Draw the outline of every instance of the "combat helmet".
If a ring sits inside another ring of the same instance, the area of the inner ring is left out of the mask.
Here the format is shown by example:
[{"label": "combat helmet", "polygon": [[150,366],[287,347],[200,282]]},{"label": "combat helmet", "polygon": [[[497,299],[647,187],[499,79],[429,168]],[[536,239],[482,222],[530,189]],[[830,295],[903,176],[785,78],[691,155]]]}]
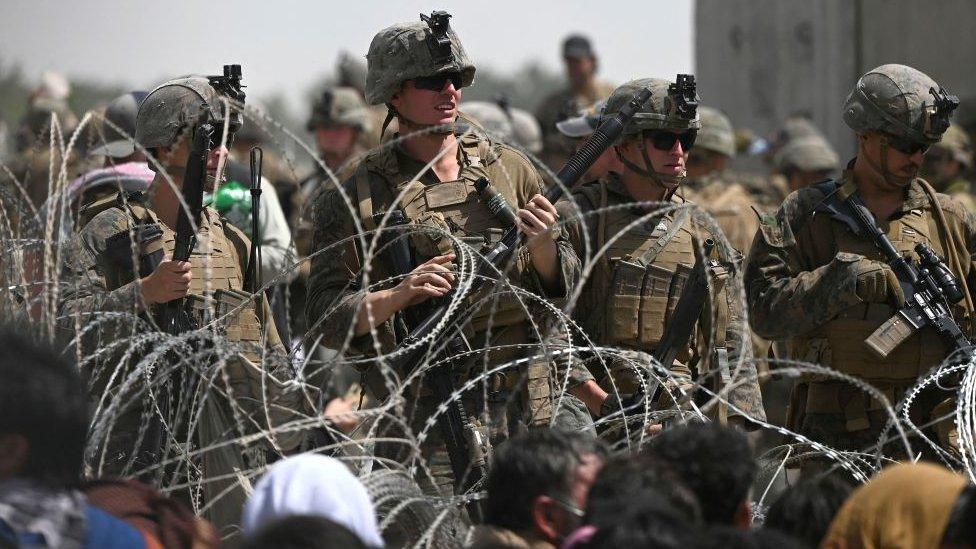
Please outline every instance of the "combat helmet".
[{"label": "combat helmet", "polygon": [[524,110],[512,107],[502,98],[495,101],[477,101],[465,102],[461,108],[462,112],[480,124],[488,134],[508,144],[520,147],[532,154],[538,154],[542,148],[541,128],[533,115]]},{"label": "combat helmet", "polygon": [[475,67],[469,58],[455,32],[449,26],[450,14],[444,11],[434,11],[430,16],[420,15],[421,21],[396,24],[381,31],[374,36],[368,51],[365,96],[367,103],[371,105],[387,104],[406,80],[452,72],[460,72],[463,87],[471,85],[474,79]]},{"label": "combat helmet", "polygon": [[[634,115],[624,126],[620,141],[648,130],[667,130],[677,132],[692,131],[696,132],[701,126],[698,114],[698,98],[694,76],[679,74],[675,84],[666,80],[649,78],[633,80],[623,84],[614,90],[608,99],[601,116],[602,121],[613,116],[634,97],[638,90],[648,88],[652,91],[652,96]],[[685,179],[686,174],[675,176],[655,171],[644,147],[641,148],[645,167],[640,167],[618,154],[620,160],[627,169],[650,178],[662,186],[672,191]]]},{"label": "combat helmet", "polygon": [[947,129],[937,147],[947,150],[950,154],[952,159],[959,162],[967,169],[973,168],[973,153],[972,144],[969,135],[954,124]]},{"label": "combat helmet", "polygon": [[779,149],[774,156],[774,164],[777,170],[782,173],[787,173],[791,171],[814,172],[834,172],[839,166],[840,161],[838,155],[830,144],[823,138],[817,135],[808,135],[791,140]]},{"label": "combat helmet", "polygon": [[230,115],[228,122],[228,131],[231,135],[242,127],[243,120],[241,111],[245,97],[240,84],[240,67],[227,65],[224,76],[191,76],[170,80],[153,89],[140,104],[136,120],[136,141],[146,148],[162,147],[172,145],[206,116],[215,127],[219,128],[225,123],[225,106],[223,98],[229,99]]},{"label": "combat helmet", "polygon": [[693,75],[678,75],[679,82],[675,84],[666,80],[649,78],[633,80],[623,84],[612,92],[602,113],[604,119],[611,117],[630,101],[639,89],[651,88],[652,96],[624,127],[623,135],[631,135],[646,130],[662,129],[679,131],[693,129],[697,130],[701,127],[697,112],[698,103]]},{"label": "combat helmet", "polygon": [[705,106],[699,106],[698,112],[701,126],[695,144],[697,148],[705,149],[729,157],[735,156],[735,138],[732,124],[729,118],[722,112],[716,108]]},{"label": "combat helmet", "polygon": [[372,128],[372,123],[364,102],[356,89],[349,87],[332,87],[326,89],[313,105],[312,112],[306,126],[309,131],[313,131],[317,127],[324,127],[347,126],[354,127],[363,132],[370,132]]},{"label": "combat helmet", "polygon": [[938,142],[950,125],[949,118],[959,104],[958,98],[950,94],[930,77],[911,67],[898,64],[886,64],[873,69],[862,76],[846,100],[843,117],[846,124],[857,133],[876,131],[898,138],[921,144],[932,144]]}]

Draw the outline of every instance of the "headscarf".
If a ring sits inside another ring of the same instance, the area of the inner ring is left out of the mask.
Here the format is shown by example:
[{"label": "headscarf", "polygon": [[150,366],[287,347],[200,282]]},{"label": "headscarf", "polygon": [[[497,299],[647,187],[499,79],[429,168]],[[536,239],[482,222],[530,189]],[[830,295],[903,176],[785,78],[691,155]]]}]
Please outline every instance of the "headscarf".
[{"label": "headscarf", "polygon": [[931,463],[906,464],[893,465],[887,468],[866,484],[858,488],[844,504],[833,521],[825,539],[824,548],[847,549],[902,548],[906,549],[939,547],[955,503],[967,483],[967,477]]},{"label": "headscarf", "polygon": [[324,517],[343,525],[358,536],[365,544],[381,548],[384,544],[379,532],[374,508],[365,487],[341,462],[333,458],[310,453],[291,457],[274,464],[260,480],[244,507],[242,526],[245,535],[252,534],[266,524],[276,519],[292,515],[311,515]]}]

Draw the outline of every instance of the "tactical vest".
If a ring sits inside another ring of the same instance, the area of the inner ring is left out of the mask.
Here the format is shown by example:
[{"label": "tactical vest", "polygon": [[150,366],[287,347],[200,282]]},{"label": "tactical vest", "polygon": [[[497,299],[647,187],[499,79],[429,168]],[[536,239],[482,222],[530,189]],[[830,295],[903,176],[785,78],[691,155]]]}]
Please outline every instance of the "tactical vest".
[{"label": "tactical vest", "polygon": [[[672,316],[683,286],[696,260],[697,236],[694,232],[690,209],[684,208],[663,216],[653,216],[637,225],[632,225],[639,216],[645,216],[644,210],[633,214],[628,210],[606,211],[608,200],[607,182],[601,180],[598,186],[583,187],[577,192],[585,196],[593,210],[599,209],[597,216],[597,236],[594,251],[610,243],[595,272],[595,278],[587,283],[597,288],[609,288],[600,330],[600,344],[617,346],[633,350],[649,352],[658,344]],[[715,267],[709,274],[713,304],[719,309],[716,315],[704,314],[716,320],[700,327],[715,335],[711,346],[724,348],[729,313],[725,299],[717,298],[723,292],[729,273],[725,268]],[[680,350],[677,359],[686,364],[692,357],[692,348]]]},{"label": "tactical vest", "polygon": [[[400,172],[394,165],[396,152],[392,151],[365,159],[353,177],[359,216],[365,231],[375,230],[386,212],[392,208],[401,208],[414,229],[410,237],[414,263],[418,265],[436,256],[455,251],[452,236],[483,255],[499,242],[508,229],[487,207],[475,189],[474,182],[486,177],[513,208],[520,206],[516,189],[507,181],[491,181],[489,168],[500,160],[500,151],[490,142],[473,135],[459,137],[462,160],[458,180],[427,184],[414,178],[417,174]],[[492,349],[489,356],[490,363],[501,364],[524,356],[524,350],[515,346],[531,342],[524,309],[512,294],[499,295],[496,284],[488,284],[485,288],[467,298],[467,302],[478,307],[462,328],[474,348],[484,345],[487,328],[491,327],[492,345],[512,345],[506,349]],[[518,374],[498,374],[491,383],[498,389],[514,390],[519,382],[524,384],[523,399],[534,425],[546,424],[552,415],[549,361],[540,358],[521,368]],[[382,255],[373,257],[372,284],[396,274]]]},{"label": "tactical vest", "polygon": [[[923,330],[904,341],[886,358],[881,359],[871,352],[864,342],[880,325],[896,313],[896,309],[887,303],[864,303],[849,308],[832,320],[798,341],[806,352],[797,358],[814,358],[813,362],[829,365],[845,373],[856,375],[872,382],[912,382],[931,367],[945,358],[948,350],[942,340],[933,333]],[[890,221],[887,227],[881,226],[899,253],[917,259],[914,248],[917,243],[926,243],[941,257],[947,254],[936,218],[928,210],[916,209]],[[827,225],[830,233],[822,235],[833,240],[837,251],[862,255],[870,259],[881,261],[886,260],[871,239],[856,236],[841,223],[831,220]],[[967,315],[964,306],[953,305],[953,317],[963,320]],[[964,331],[968,322],[963,324]]]},{"label": "tactical vest", "polygon": [[[398,204],[412,225],[429,228],[415,231],[410,236],[415,266],[439,255],[454,252],[453,236],[480,253],[485,253],[498,243],[508,229],[486,206],[475,189],[474,182],[482,178],[489,178],[488,167],[498,161],[499,155],[489,142],[472,136],[458,139],[464,160],[457,180],[428,184],[412,178],[415,174],[396,174],[395,178],[373,178],[368,165],[354,176],[360,216],[366,231],[374,230],[397,196],[402,195]],[[481,305],[468,324],[473,332],[480,332],[490,325],[496,327],[510,326],[525,321],[524,310],[510,294]],[[518,199],[512,187],[504,182],[491,182],[513,208],[519,207]],[[481,292],[468,298],[470,303],[475,303],[489,294],[493,288],[489,285]],[[393,276],[391,265],[380,271],[385,276]],[[380,262],[386,264],[381,256]]]},{"label": "tactical vest", "polygon": [[[791,341],[792,354],[796,359],[831,367],[841,372],[862,378],[883,392],[893,403],[901,398],[903,391],[915,383],[919,377],[947,356],[947,347],[932,329],[924,329],[906,339],[885,358],[880,358],[871,351],[865,342],[876,329],[896,313],[896,308],[886,303],[862,303],[849,308],[830,321],[811,332]],[[851,391],[821,376],[812,376],[802,396],[803,405],[792,413],[796,422],[800,421],[798,413],[843,413],[848,417],[848,430],[862,429],[867,426],[866,411],[882,409],[882,404],[867,397],[861,390]],[[914,248],[917,243],[926,243],[940,256],[945,257],[947,253],[942,228],[930,209],[914,209],[886,224],[878,223],[898,252],[917,261]],[[857,254],[873,260],[886,261],[870,238],[856,236],[842,223],[824,215],[815,229],[815,238],[833,241],[836,251]],[[953,304],[951,313],[967,334],[971,324],[965,306]],[[934,208],[940,208],[930,195],[929,204]],[[825,265],[830,258],[813,258]]]},{"label": "tactical vest", "polygon": [[[213,209],[204,208],[195,246],[189,257],[193,276],[187,297],[198,325],[203,326],[217,320],[228,341],[254,345],[244,345],[249,351],[241,353],[244,358],[253,361],[260,361],[259,345],[262,339],[262,327],[257,315],[257,305],[243,289],[243,279],[237,251],[225,232],[224,222]],[[105,274],[107,290],[112,290],[134,280],[137,276],[132,267],[132,237],[137,245],[136,255],[140,260],[140,271],[145,271],[147,264],[152,264],[147,272],[137,273],[141,277],[147,276],[166,253],[172,253],[175,247],[175,232],[159,220],[155,212],[145,206],[141,193],[114,193],[91,203],[82,210],[81,219],[89,221],[103,211],[115,207],[127,213],[133,224],[131,229],[109,238],[110,246],[106,253],[113,268]],[[158,228],[158,237],[141,241],[139,235],[148,233],[147,228]],[[154,258],[147,262],[143,258]]]}]

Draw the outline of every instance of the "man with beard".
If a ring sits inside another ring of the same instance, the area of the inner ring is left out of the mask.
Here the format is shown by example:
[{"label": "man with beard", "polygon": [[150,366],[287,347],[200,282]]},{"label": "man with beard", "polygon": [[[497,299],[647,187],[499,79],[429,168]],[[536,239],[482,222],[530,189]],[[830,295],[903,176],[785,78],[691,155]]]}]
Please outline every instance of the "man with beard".
[{"label": "man with beard", "polygon": [[[941,257],[958,281],[965,298],[951,306],[952,316],[967,332],[973,315],[971,288],[976,282],[972,256],[976,248],[976,219],[959,202],[937,192],[917,175],[927,150],[942,138],[958,100],[928,76],[909,66],[888,64],[863,74],[846,100],[843,119],[857,135],[858,152],[840,178],[794,191],[775,215],[763,216],[745,271],[752,327],[760,336],[775,340],[789,340],[790,358],[829,367],[868,382],[884,394],[891,403],[898,402],[919,378],[947,357],[950,350],[932,327],[922,327],[892,348],[868,347],[869,337],[905,304],[905,291],[868,231],[856,231],[824,208],[831,205],[839,211],[852,211],[851,196],[859,196],[874,221],[900,254],[918,263],[917,244],[927,244]],[[882,404],[848,382],[816,375],[804,378],[793,391],[788,427],[814,440],[842,450],[860,450],[875,446],[889,417]],[[914,424],[922,426],[952,410],[945,391],[931,390],[917,395],[910,410]],[[950,417],[925,430],[947,446],[953,425]]]}]

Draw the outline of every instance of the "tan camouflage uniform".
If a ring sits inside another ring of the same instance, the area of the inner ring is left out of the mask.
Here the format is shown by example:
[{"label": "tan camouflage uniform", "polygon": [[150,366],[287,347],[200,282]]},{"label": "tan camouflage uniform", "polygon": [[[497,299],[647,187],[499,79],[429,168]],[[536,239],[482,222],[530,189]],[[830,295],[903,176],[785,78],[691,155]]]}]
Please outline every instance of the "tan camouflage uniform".
[{"label": "tan camouflage uniform", "polygon": [[[614,172],[604,179],[583,185],[572,194],[580,213],[565,199],[557,204],[567,235],[581,258],[588,257],[583,232],[589,236],[589,257],[613,237],[617,238],[594,268],[574,309],[574,318],[591,338],[594,344],[650,353],[658,342],[676,305],[679,277],[686,277],[695,260],[695,247],[713,235],[687,217],[674,232],[675,218],[688,215],[671,211],[664,216],[652,216],[623,233],[625,227],[650,213],[638,207],[618,207],[634,201]],[[727,365],[735,365],[741,345],[742,328],[736,300],[728,291],[734,272],[727,266],[710,274],[714,296],[701,319],[692,345],[679,353],[678,362],[670,369],[683,389],[690,388],[692,379],[698,379],[717,367],[712,358],[712,346],[704,340],[712,330],[718,331],[713,342],[729,350]],[[750,416],[759,419],[765,418],[754,366],[747,363],[742,371],[713,374],[702,383],[712,391],[721,391],[723,385],[751,376],[751,380],[733,391],[728,399]],[[629,366],[623,364],[619,370],[610,372],[619,391],[626,394],[636,392],[635,380]],[[613,393],[608,372],[595,364],[593,374],[604,390]],[[592,213],[610,207],[603,215]],[[614,370],[619,365],[611,364],[609,369]]]}]

